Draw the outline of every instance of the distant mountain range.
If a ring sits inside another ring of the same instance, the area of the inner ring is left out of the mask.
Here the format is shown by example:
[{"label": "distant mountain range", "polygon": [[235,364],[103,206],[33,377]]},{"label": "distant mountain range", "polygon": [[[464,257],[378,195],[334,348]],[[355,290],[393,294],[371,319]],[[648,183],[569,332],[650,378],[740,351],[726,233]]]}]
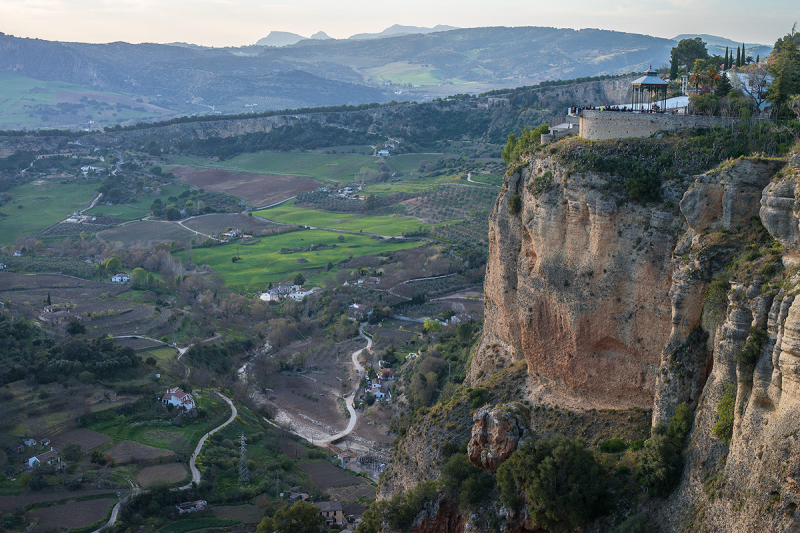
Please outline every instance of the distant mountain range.
[{"label": "distant mountain range", "polygon": [[[377,34],[357,34],[348,39],[331,39],[321,31],[310,38],[284,32],[273,32],[258,43],[273,43],[234,48],[209,48],[184,43],[162,44],[131,44],[120,42],[104,44],[68,43],[21,38],[0,34],[0,76],[12,74],[42,80],[79,84],[90,90],[115,91],[179,113],[236,113],[305,107],[410,100],[421,101],[463,92],[478,93],[493,89],[530,85],[547,80],[627,73],[665,64],[676,41],[644,35],[594,29],[573,30],[542,27],[496,27],[453,29],[446,25],[429,28],[393,26]],[[715,46],[728,41],[710,36],[700,36]],[[748,53],[759,53],[755,45],[748,44]]]}]

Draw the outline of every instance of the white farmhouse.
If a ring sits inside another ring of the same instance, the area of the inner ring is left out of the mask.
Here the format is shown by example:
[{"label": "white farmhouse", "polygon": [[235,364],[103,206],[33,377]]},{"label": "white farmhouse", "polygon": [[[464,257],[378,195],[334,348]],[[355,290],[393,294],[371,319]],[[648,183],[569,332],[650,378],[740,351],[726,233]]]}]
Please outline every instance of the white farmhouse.
[{"label": "white farmhouse", "polygon": [[123,273],[118,273],[111,278],[111,281],[115,283],[123,283],[128,282],[130,278],[127,274]]},{"label": "white farmhouse", "polygon": [[47,465],[59,465],[61,461],[57,451],[51,449],[48,451],[33,457],[28,460],[28,464],[30,468],[35,468]]},{"label": "white farmhouse", "polygon": [[187,393],[180,388],[176,388],[168,389],[167,393],[162,398],[162,403],[166,405],[171,405],[188,410],[196,408],[196,405],[194,399],[190,393]]}]

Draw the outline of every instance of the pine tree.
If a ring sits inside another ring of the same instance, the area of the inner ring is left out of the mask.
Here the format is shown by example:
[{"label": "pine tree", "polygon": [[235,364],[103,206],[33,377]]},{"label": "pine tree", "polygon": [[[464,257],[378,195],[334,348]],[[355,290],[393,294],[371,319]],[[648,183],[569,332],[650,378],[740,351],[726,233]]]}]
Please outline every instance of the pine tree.
[{"label": "pine tree", "polygon": [[723,73],[715,89],[714,94],[722,98],[726,96],[732,89],[732,86],[728,78],[727,73]]},{"label": "pine tree", "polygon": [[239,468],[239,485],[249,485],[249,470],[246,451],[246,438],[242,432],[241,439],[241,446]]}]

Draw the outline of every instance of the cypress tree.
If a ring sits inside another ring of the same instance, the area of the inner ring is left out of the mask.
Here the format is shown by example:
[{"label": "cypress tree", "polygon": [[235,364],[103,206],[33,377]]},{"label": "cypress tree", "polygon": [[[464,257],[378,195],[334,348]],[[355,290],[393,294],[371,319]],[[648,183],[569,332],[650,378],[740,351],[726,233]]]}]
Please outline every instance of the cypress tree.
[{"label": "cypress tree", "polygon": [[741,48],[737,46],[737,50],[736,67],[740,67],[741,65]]},{"label": "cypress tree", "polygon": [[726,46],[725,56],[724,61],[724,70],[728,70],[730,68],[729,63],[730,60],[729,55],[729,48]]},{"label": "cypress tree", "polygon": [[741,59],[742,66],[746,65],[746,55],[745,46],[743,42],[742,46],[742,50]]}]

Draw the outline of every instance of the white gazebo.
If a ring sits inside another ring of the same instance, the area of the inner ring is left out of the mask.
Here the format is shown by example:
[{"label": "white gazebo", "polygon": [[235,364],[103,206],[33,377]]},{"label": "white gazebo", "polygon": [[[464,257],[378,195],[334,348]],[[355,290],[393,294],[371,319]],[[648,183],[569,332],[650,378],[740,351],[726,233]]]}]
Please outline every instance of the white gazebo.
[{"label": "white gazebo", "polygon": [[666,108],[667,92],[668,83],[657,76],[657,70],[650,67],[644,76],[637,79],[632,82],[632,109],[641,111],[645,109],[652,109],[653,102],[662,101],[663,103],[660,107],[662,110]]}]

